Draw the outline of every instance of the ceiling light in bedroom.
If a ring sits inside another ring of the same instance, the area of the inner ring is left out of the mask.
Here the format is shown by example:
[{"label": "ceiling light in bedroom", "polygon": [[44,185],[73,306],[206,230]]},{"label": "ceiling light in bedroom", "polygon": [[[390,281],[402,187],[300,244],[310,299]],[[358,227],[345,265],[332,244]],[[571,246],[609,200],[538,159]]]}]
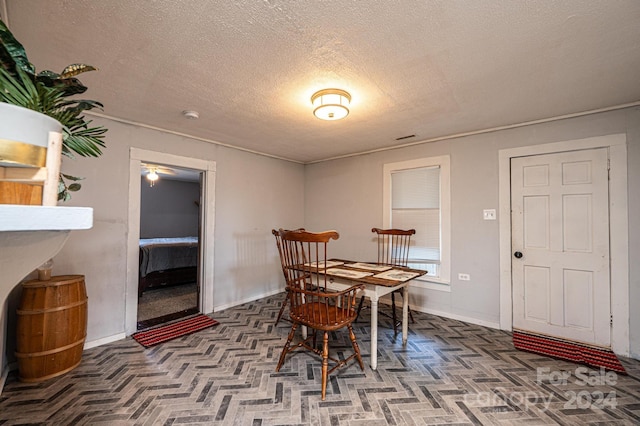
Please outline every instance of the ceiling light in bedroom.
[{"label": "ceiling light in bedroom", "polygon": [[313,112],[316,117],[323,120],[338,120],[346,117],[349,113],[348,107],[351,101],[351,95],[346,91],[339,89],[324,89],[312,94],[311,101],[314,107],[314,111]]},{"label": "ceiling light in bedroom", "polygon": [[198,119],[199,118],[199,114],[197,111],[191,110],[184,110],[182,113],[185,118],[192,120]]},{"label": "ceiling light in bedroom", "polygon": [[149,172],[146,177],[147,179],[150,183],[150,187],[153,187],[155,183],[159,178],[159,175],[157,174],[155,169],[150,169]]}]

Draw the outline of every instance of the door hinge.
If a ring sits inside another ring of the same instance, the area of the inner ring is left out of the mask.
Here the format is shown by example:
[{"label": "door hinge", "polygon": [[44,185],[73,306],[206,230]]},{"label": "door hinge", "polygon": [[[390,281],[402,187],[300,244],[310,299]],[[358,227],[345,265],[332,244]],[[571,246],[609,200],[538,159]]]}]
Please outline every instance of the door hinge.
[{"label": "door hinge", "polygon": [[614,325],[613,324],[613,315],[610,315],[610,326]]}]

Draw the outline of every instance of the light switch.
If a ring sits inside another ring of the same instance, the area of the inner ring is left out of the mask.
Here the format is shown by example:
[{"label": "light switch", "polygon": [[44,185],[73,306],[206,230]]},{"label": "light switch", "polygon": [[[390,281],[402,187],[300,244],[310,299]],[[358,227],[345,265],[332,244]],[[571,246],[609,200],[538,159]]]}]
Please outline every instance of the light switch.
[{"label": "light switch", "polygon": [[496,210],[494,209],[486,209],[484,210],[483,211],[483,216],[484,220],[496,220]]}]

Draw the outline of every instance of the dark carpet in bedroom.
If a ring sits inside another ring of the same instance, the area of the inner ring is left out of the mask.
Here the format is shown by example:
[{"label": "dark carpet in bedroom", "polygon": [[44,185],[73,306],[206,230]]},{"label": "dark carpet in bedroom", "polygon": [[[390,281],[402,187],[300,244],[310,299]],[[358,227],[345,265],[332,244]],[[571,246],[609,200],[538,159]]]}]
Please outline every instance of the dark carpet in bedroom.
[{"label": "dark carpet in bedroom", "polygon": [[197,283],[189,283],[180,285],[155,288],[149,289],[145,291],[138,301],[138,306],[137,329],[140,330],[158,325],[197,313],[199,313],[197,297]]}]

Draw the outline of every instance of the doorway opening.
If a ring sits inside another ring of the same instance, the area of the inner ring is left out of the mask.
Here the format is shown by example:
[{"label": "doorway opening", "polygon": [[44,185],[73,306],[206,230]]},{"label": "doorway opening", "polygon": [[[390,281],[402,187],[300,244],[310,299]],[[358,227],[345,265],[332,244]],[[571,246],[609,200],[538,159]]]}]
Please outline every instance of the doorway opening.
[{"label": "doorway opening", "polygon": [[156,163],[142,162],[140,168],[140,215],[139,219],[140,239],[140,255],[138,293],[137,331],[163,324],[201,312],[199,303],[200,285],[198,273],[200,260],[199,253],[201,227],[202,171]]},{"label": "doorway opening", "polygon": [[500,239],[500,329],[509,331],[513,329],[513,261],[518,261],[520,254],[516,255],[512,245],[512,231],[511,167],[513,158],[603,148],[607,148],[609,155],[609,174],[608,179],[609,201],[609,241],[610,255],[609,259],[610,301],[611,314],[609,323],[604,325],[610,327],[610,347],[618,355],[629,356],[629,302],[628,251],[627,166],[626,134],[614,134],[610,135],[499,150],[499,189],[500,211],[499,215]]},{"label": "doorway opening", "polygon": [[199,311],[205,314],[212,313],[214,304],[214,263],[215,207],[215,188],[216,162],[214,161],[147,150],[132,147],[130,151],[129,172],[129,198],[127,225],[126,278],[127,282],[125,300],[125,335],[130,335],[138,331],[138,312],[140,265],[140,237],[141,199],[142,185],[150,185],[145,177],[141,176],[142,164],[152,164],[179,169],[192,170],[200,174],[200,193],[198,245],[197,246],[198,255],[197,280],[199,289],[198,302]]}]

